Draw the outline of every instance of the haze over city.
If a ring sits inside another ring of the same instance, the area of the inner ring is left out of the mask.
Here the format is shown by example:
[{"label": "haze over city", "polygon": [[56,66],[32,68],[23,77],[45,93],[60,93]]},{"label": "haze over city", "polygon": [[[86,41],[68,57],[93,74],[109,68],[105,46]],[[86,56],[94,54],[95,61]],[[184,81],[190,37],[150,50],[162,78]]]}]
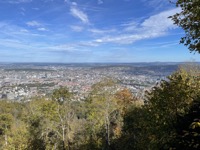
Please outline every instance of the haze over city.
[{"label": "haze over city", "polygon": [[181,62],[193,60],[200,61],[199,56],[189,52],[188,48],[179,44],[180,38],[184,35],[184,31],[177,27],[168,17],[180,11],[175,5],[167,0],[105,0],[18,0],[0,0],[0,62],[58,62],[62,63],[77,62],[154,62],[158,61],[165,62]]}]

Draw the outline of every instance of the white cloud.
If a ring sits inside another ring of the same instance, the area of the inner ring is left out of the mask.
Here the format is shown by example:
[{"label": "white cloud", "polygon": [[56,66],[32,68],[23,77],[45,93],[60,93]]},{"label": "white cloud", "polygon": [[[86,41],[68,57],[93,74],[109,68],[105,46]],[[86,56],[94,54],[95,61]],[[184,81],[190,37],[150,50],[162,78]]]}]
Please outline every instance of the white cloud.
[{"label": "white cloud", "polygon": [[139,24],[136,22],[134,21],[130,21],[132,22],[122,24],[121,26],[125,28],[122,30],[129,32],[138,30],[137,29]]},{"label": "white cloud", "polygon": [[[176,9],[173,9],[165,11],[155,15],[151,16],[145,20],[141,23],[136,23],[124,24],[125,27],[120,34],[116,35],[102,37],[95,40],[93,42],[104,44],[105,43],[112,43],[125,44],[129,44],[134,43],[134,42],[139,40],[155,38],[163,36],[167,34],[169,30],[171,30],[177,28],[173,23],[168,17],[180,11],[177,7]],[[130,31],[128,34],[127,31]]]},{"label": "white cloud", "polygon": [[25,3],[32,2],[32,0],[0,0],[0,3],[7,3],[14,4]]},{"label": "white cloud", "polygon": [[21,12],[19,13],[24,16],[25,16],[26,9],[22,7],[20,9]]},{"label": "white cloud", "polygon": [[[156,10],[162,10],[164,8],[170,8],[174,7],[175,3],[176,3],[176,0],[141,0],[145,5],[152,8]],[[173,2],[174,4],[172,4]]]},{"label": "white cloud", "polygon": [[38,31],[48,31],[48,29],[44,27],[44,25],[36,21],[30,21],[26,23],[27,25],[28,26],[36,28]]},{"label": "white cloud", "polygon": [[7,23],[5,22],[0,22],[0,28],[6,27],[7,25]]},{"label": "white cloud", "polygon": [[30,49],[31,47],[31,45],[30,44],[24,43],[18,40],[12,39],[0,39],[0,46],[6,47],[7,48],[22,49]]},{"label": "white cloud", "polygon": [[70,26],[73,31],[77,32],[81,32],[83,29],[83,27],[79,26]]},{"label": "white cloud", "polygon": [[[61,35],[57,34],[53,34],[52,36],[48,36],[47,34],[40,34],[42,33],[37,34],[33,31],[32,30],[28,30],[19,26],[10,24],[5,22],[0,22],[0,47],[7,49],[14,50],[12,49],[19,50],[23,50],[28,52],[32,51],[36,52],[50,52],[56,51],[75,52],[87,51],[87,48],[91,46],[95,46],[94,44],[88,41],[84,42],[76,42],[72,43],[60,44],[56,42],[50,42],[49,44],[49,39],[52,41],[57,41],[54,39],[62,38],[62,39],[67,37],[62,33]],[[36,27],[35,29],[42,31],[49,31],[45,28],[41,27]],[[42,40],[37,40],[39,39],[46,39],[46,40],[42,42]],[[48,42],[46,42],[47,39]],[[4,38],[7,37],[9,38]]]},{"label": "white cloud", "polygon": [[26,9],[22,7],[20,8],[22,11],[26,11]]},{"label": "white cloud", "polygon": [[74,7],[73,6],[70,10],[71,14],[75,17],[81,20],[83,23],[88,24],[89,22],[89,20],[87,14],[86,14],[80,10]]},{"label": "white cloud", "polygon": [[138,34],[134,35],[130,34],[123,34],[125,35],[114,36],[110,36],[99,39],[94,40],[94,42],[100,43],[104,44],[102,43],[110,43],[125,44],[130,44],[136,41],[143,39],[149,38],[149,34],[148,36],[143,34]]},{"label": "white cloud", "polygon": [[12,24],[4,22],[0,22],[0,39],[5,37],[9,37],[13,39],[18,39],[19,41],[23,41],[29,39],[37,37],[43,37],[46,35],[40,34],[42,33],[38,34],[33,32],[26,29],[27,28],[22,27]]},{"label": "white cloud", "polygon": [[82,49],[78,48],[78,46],[77,45],[69,44],[57,44],[51,45],[48,43],[32,42],[31,43],[27,41],[23,41],[15,39],[0,39],[0,46],[6,48],[10,49],[23,50],[29,50],[29,52],[33,50],[39,52],[43,52],[60,51],[72,52],[75,51],[82,51]]},{"label": "white cloud", "polygon": [[86,47],[86,48],[91,47],[95,47],[99,46],[99,43],[93,41],[89,41],[87,42],[81,42],[76,44],[77,46]]},{"label": "white cloud", "polygon": [[28,33],[29,31],[26,29],[20,29],[20,32],[24,33]]},{"label": "white cloud", "polygon": [[117,30],[113,29],[104,30],[96,29],[89,29],[88,31],[94,34],[102,34],[115,32]]},{"label": "white cloud", "polygon": [[60,45],[56,45],[47,47],[45,48],[51,50],[56,51],[75,51],[76,49],[77,48],[70,44],[62,44]]},{"label": "white cloud", "polygon": [[32,2],[32,0],[14,0],[17,1],[21,3]]},{"label": "white cloud", "polygon": [[98,4],[103,4],[103,0],[98,0]]},{"label": "white cloud", "polygon": [[42,26],[42,24],[36,21],[30,21],[26,23],[28,26],[34,27],[38,27]]},{"label": "white cloud", "polygon": [[158,14],[152,16],[145,20],[141,25],[142,27],[151,31],[162,32],[167,31],[167,30],[176,28],[176,27],[173,23],[168,17],[180,11],[180,10],[181,9],[177,8],[175,9],[174,9],[162,12]]},{"label": "white cloud", "polygon": [[25,16],[25,13],[24,12],[20,12],[21,15]]},{"label": "white cloud", "polygon": [[77,3],[76,2],[72,2],[73,7],[74,6],[77,6]]},{"label": "white cloud", "polygon": [[37,28],[38,31],[49,31],[45,28]]}]

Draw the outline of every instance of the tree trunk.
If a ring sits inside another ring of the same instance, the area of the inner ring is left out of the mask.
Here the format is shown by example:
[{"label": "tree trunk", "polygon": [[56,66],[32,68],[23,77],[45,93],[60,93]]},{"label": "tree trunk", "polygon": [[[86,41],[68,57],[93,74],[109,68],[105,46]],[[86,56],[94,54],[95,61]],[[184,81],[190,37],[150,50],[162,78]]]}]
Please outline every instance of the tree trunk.
[{"label": "tree trunk", "polygon": [[104,119],[106,119],[105,124],[106,122],[106,149],[108,150],[110,146],[110,126],[109,115],[108,111],[109,107],[109,102],[107,102],[106,114],[106,118]]},{"label": "tree trunk", "polygon": [[106,142],[107,146],[106,146],[109,150],[110,144],[110,133],[109,129],[110,129],[109,121],[109,117],[107,115],[106,120],[106,135],[107,133],[106,138]]},{"label": "tree trunk", "polygon": [[[68,144],[68,150],[72,149],[70,148],[70,141],[69,141],[69,131],[70,131],[70,128],[69,128],[69,120],[67,121],[67,144]],[[68,116],[69,117],[69,115]],[[69,119],[69,118],[68,119]]]},{"label": "tree trunk", "polygon": [[62,140],[63,150],[67,150],[65,148],[65,129],[66,128],[62,127]]},{"label": "tree trunk", "polygon": [[5,133],[5,144],[6,148],[8,144],[7,138],[7,135]]}]

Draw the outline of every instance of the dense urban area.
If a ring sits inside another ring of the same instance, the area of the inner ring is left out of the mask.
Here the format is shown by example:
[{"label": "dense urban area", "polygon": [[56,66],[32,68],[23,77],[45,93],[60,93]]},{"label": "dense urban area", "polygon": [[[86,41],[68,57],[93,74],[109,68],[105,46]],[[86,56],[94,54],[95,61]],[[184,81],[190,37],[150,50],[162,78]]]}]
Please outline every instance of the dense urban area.
[{"label": "dense urban area", "polygon": [[200,125],[199,121],[200,71],[200,64],[152,63],[116,64],[31,64],[11,64],[1,64],[1,81],[0,120],[0,149],[5,150],[83,150],[121,150],[144,149],[156,150],[159,149],[184,149],[199,149],[199,129]]},{"label": "dense urban area", "polygon": [[47,96],[52,93],[53,90],[62,87],[66,87],[75,94],[74,100],[81,100],[85,98],[90,91],[92,85],[103,80],[107,78],[117,81],[117,89],[128,88],[132,93],[138,97],[143,97],[144,91],[149,89],[153,86],[158,82],[163,79],[177,69],[178,64],[161,63],[144,64],[140,63],[130,64],[38,64],[31,64],[27,63],[23,64],[14,64],[0,64],[0,99],[16,100],[17,101],[26,100],[26,101],[33,97],[38,96]]},{"label": "dense urban area", "polygon": [[[84,63],[80,64],[14,63],[0,63],[0,149],[3,150],[200,150],[200,67],[199,62],[195,63],[164,63],[156,62],[154,63]],[[175,40],[174,35],[181,35],[180,39],[180,43],[184,44],[191,52],[200,53],[200,0],[178,0],[169,2],[172,4],[176,4],[178,12],[173,10],[161,12],[148,18],[144,15],[146,19],[139,25],[135,20],[132,24],[136,33],[122,34],[112,39],[108,36],[86,43],[95,49],[96,44],[100,44],[111,46],[109,42],[117,42],[116,44],[134,42],[134,44],[142,39],[156,38],[161,37],[157,42],[156,47],[154,41],[150,40],[147,45],[143,42],[139,43],[154,50],[158,45],[161,49],[152,54],[159,56],[165,60],[172,56],[165,53],[166,50],[178,56],[171,59],[177,61],[179,56],[183,59],[186,58],[182,52],[173,53],[168,46],[173,45]],[[21,56],[28,53],[20,53],[19,49],[23,50],[31,50],[30,56],[36,52],[32,50],[31,42],[27,42],[24,49],[19,41],[23,41],[23,36],[21,35],[19,40],[5,40],[0,44],[5,43],[6,47],[16,45],[17,47],[8,53],[6,48],[2,47],[3,53],[2,58],[7,61],[16,55],[7,56],[16,50],[19,60],[25,62]],[[78,9],[79,5],[84,8],[86,6],[65,0],[66,4],[70,5],[70,15],[72,15],[90,27],[94,26],[85,13]],[[168,42],[161,42],[164,35],[169,33],[172,24],[165,21],[164,17],[171,18],[176,25],[184,30],[185,36],[180,29],[172,34],[173,38],[167,39]],[[3,38],[15,37],[17,34],[4,27],[10,26],[6,22],[12,19],[7,19],[3,24]],[[38,31],[47,31],[40,23],[33,21],[28,23],[29,26],[38,27]],[[120,9],[117,9],[117,17],[113,17],[115,22],[120,19],[119,14],[125,14],[121,10],[125,7],[119,3]],[[32,2],[31,0],[19,0],[16,2],[9,0],[8,3],[11,4],[25,3]],[[32,43],[38,47],[38,52],[42,50],[46,51],[45,47],[39,45],[34,42]],[[143,50],[139,51],[141,56],[148,55],[152,52]],[[60,45],[61,53],[66,52],[67,45]],[[152,2],[151,4],[155,9],[160,8],[159,3]],[[37,8],[33,8],[39,12],[37,16],[32,18],[37,18],[44,15]],[[26,17],[27,10],[20,6],[23,11],[22,15]],[[55,9],[51,12],[62,8],[56,5],[52,5]],[[113,58],[120,58],[115,53],[111,53]],[[100,27],[106,20],[97,23]],[[68,48],[76,49],[72,43]],[[78,45],[79,49],[84,44],[80,42]],[[105,1],[98,1],[98,4],[104,4]],[[99,10],[94,7],[90,7],[90,9],[96,9],[99,15]],[[134,29],[127,26],[126,31]],[[51,17],[48,10],[44,13]],[[109,3],[110,9],[115,6]],[[4,7],[10,11],[12,7]],[[7,13],[2,13],[3,16],[7,17]],[[133,10],[130,1],[128,5]],[[76,31],[83,29],[76,27]],[[53,44],[47,44],[52,52],[50,48]],[[54,46],[54,47],[58,53],[58,47]],[[129,12],[129,10],[124,8],[125,12]],[[21,29],[15,27],[14,31]],[[137,51],[137,46],[132,47]],[[133,17],[123,16],[127,18],[135,18]],[[146,34],[140,34],[140,30]],[[137,13],[138,16],[142,10]],[[152,60],[157,58],[153,56]],[[95,30],[96,33],[101,31]],[[75,41],[79,41],[78,37]],[[114,47],[109,47],[113,50]]]}]

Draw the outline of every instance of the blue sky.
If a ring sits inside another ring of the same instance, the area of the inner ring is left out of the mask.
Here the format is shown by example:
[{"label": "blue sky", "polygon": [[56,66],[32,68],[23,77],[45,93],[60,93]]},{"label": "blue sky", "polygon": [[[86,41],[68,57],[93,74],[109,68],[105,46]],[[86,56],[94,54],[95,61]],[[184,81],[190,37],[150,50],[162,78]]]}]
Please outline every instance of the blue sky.
[{"label": "blue sky", "polygon": [[192,61],[190,60],[200,61],[199,54],[190,53],[188,49],[179,43],[180,36],[184,36],[184,32],[180,28],[176,27],[168,17],[180,10],[166,0],[0,0],[0,62],[85,62],[153,62],[158,61],[165,62],[169,62]]}]

